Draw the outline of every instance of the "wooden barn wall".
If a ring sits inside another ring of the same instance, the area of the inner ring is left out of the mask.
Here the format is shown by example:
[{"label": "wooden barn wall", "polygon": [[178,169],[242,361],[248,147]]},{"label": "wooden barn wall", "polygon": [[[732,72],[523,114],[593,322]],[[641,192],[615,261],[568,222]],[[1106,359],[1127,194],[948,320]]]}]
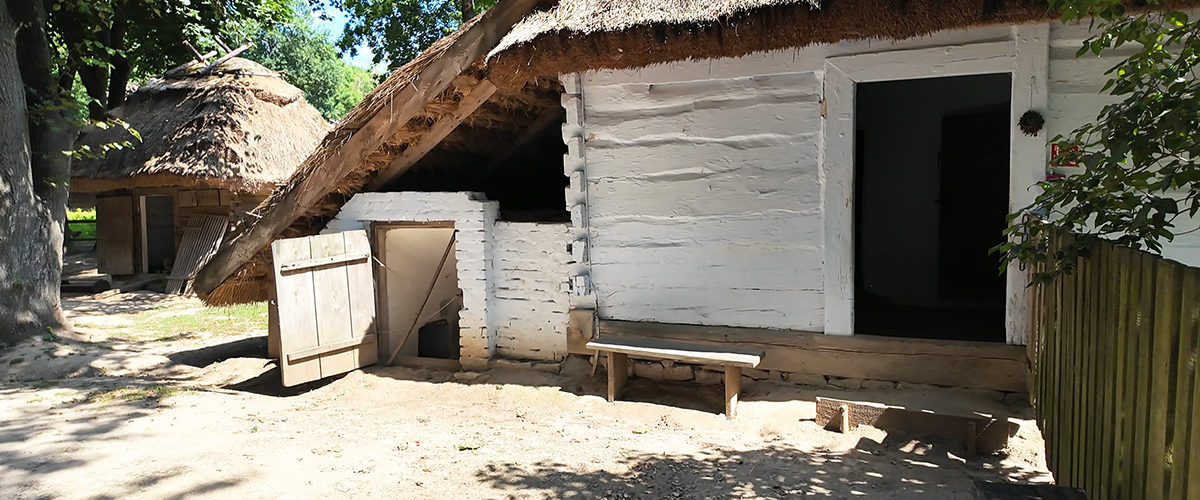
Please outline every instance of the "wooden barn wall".
[{"label": "wooden barn wall", "polygon": [[569,297],[568,283],[571,255],[568,251],[570,230],[567,224],[497,222],[494,228],[492,250],[493,300],[489,307],[496,329],[496,348],[499,355],[509,358],[548,361],[561,361],[567,355],[567,339],[565,333],[568,323]]},{"label": "wooden barn wall", "polygon": [[[907,55],[945,48],[948,63],[961,52],[994,46],[1016,56],[1017,69],[1039,64],[1029,38],[1019,39],[1017,26],[996,26],[947,32],[901,41],[856,41],[722,59],[686,61],[629,70],[607,70],[561,76],[567,86],[568,123],[563,133],[570,149],[565,167],[579,193],[568,191],[578,246],[587,250],[576,254],[587,286],[572,285],[575,293],[591,296],[601,317],[622,320],[825,331],[829,234],[823,216],[833,206],[821,167],[825,153],[823,107],[827,95],[826,62],[835,58],[843,63],[905,67]],[[1074,59],[1087,26],[1051,24],[1049,43],[1050,61],[1029,75],[1048,75],[1048,82],[1013,82],[1014,93],[1048,87],[1047,129],[1037,138],[1044,141],[1094,117],[1106,100],[1097,94],[1114,57]],[[1200,263],[1200,232],[1169,243],[1166,256],[1188,263]],[[1010,283],[1010,304],[1020,303],[1021,283]],[[1024,342],[1020,332],[1009,341]]]}]

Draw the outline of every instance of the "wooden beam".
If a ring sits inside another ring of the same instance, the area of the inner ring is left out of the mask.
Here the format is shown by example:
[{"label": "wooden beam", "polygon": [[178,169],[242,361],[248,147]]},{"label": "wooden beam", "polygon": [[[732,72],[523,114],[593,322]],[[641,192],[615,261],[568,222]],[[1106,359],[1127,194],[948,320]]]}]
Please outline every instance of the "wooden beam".
[{"label": "wooden beam", "polygon": [[485,78],[469,89],[468,93],[451,112],[440,117],[431,128],[392,160],[389,165],[379,171],[375,179],[369,186],[369,191],[378,191],[404,173],[439,144],[469,116],[493,95],[498,88]]},{"label": "wooden beam", "polygon": [[309,207],[329,192],[333,184],[358,167],[362,162],[431,100],[444,91],[453,79],[493,48],[512,26],[539,4],[541,0],[502,0],[481,16],[452,42],[438,58],[419,72],[410,83],[390,95],[391,105],[383,106],[340,146],[335,154],[331,155],[267,211],[262,218],[228,246],[223,247],[197,277],[194,286],[201,294],[210,293],[241,266],[268,245]]},{"label": "wooden beam", "polygon": [[757,369],[772,370],[828,376],[1022,392],[1026,390],[1027,367],[1023,348],[999,343],[894,338],[864,335],[836,336],[810,332],[599,320],[599,338],[616,337],[638,337],[682,341],[690,343],[727,347],[732,344],[740,348],[761,350],[765,353]]}]

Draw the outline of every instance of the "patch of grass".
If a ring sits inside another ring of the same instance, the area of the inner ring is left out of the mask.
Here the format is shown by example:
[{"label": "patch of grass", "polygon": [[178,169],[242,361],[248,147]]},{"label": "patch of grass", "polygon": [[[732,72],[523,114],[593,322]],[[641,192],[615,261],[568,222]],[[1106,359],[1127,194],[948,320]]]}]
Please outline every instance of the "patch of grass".
[{"label": "patch of grass", "polygon": [[96,231],[96,213],[95,209],[86,210],[78,209],[67,212],[67,225],[70,230],[80,232],[76,239],[89,240],[94,240]]},{"label": "patch of grass", "polygon": [[94,393],[88,396],[84,403],[95,403],[105,407],[115,403],[140,401],[150,399],[161,401],[169,397],[176,395],[181,392],[179,388],[165,385],[151,385],[149,386],[137,386],[123,387],[105,392]]},{"label": "patch of grass", "polygon": [[267,328],[267,302],[260,302],[226,307],[205,307],[192,310],[152,310],[129,314],[130,326],[122,328],[120,332],[114,332],[113,336],[133,340],[160,340],[165,341],[176,340],[202,334],[206,336],[227,336],[243,334],[247,332],[260,331],[265,332]]}]

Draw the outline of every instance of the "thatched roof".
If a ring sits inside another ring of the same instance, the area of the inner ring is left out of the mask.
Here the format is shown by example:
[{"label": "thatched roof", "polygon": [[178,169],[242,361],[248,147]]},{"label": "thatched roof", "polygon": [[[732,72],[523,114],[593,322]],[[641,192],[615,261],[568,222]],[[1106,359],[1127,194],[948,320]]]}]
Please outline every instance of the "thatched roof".
[{"label": "thatched roof", "polygon": [[740,56],[755,52],[866,38],[900,39],[928,34],[941,30],[991,24],[1018,23],[1050,17],[1046,0],[562,0],[554,6],[526,17],[491,52],[488,62],[493,80],[506,84],[588,70],[632,68],[680,60]]},{"label": "thatched roof", "polygon": [[[420,139],[485,83],[486,74],[482,64],[483,55],[540,0],[504,0],[486,13],[468,22],[395,71],[340,120],[311,153],[299,161],[294,175],[248,216],[249,225],[239,229],[198,276],[196,289],[208,303],[231,303],[265,299],[264,278],[271,273],[268,238],[263,245],[255,231],[270,233],[271,237],[291,237],[316,234],[352,194],[364,190],[380,171]],[[548,107],[561,112],[557,89],[543,85],[530,85],[495,93],[441,144],[467,148],[494,145],[505,136],[486,129],[502,128],[519,131],[522,125],[532,122]],[[448,79],[426,77],[464,66]],[[396,122],[395,118],[411,107],[416,112],[408,119]],[[234,264],[241,267],[231,274],[219,267]],[[282,223],[280,229],[266,227]],[[300,208],[292,206],[302,199]]]},{"label": "thatched roof", "polygon": [[111,115],[125,121],[141,135],[140,143],[121,127],[90,127],[82,133],[76,144],[97,150],[103,144],[131,140],[132,148],[111,151],[102,157],[74,160],[71,177],[87,179],[155,180],[151,182],[128,182],[139,185],[168,185],[189,180],[200,180],[236,191],[251,192],[269,191],[288,178],[311,151],[330,127],[317,110],[304,99],[302,91],[283,80],[280,75],[252,61],[233,58],[204,73],[199,72],[205,65],[193,62],[182,66],[144,84],[128,98],[127,102],[111,111]]},{"label": "thatched roof", "polygon": [[[488,17],[503,9],[526,9],[537,0],[503,0],[495,7],[438,42],[389,77],[344,118],[304,162],[290,180],[251,214],[255,222],[227,243],[197,278],[197,289],[210,304],[264,299],[271,264],[268,246],[271,239],[316,234],[353,194],[368,188],[379,172],[421,141],[477,89],[481,82],[494,82],[501,88],[438,145],[431,155],[453,156],[463,148],[500,146],[512,136],[507,133],[537,121],[546,106],[557,107],[557,75],[587,70],[631,68],[695,58],[733,57],[761,51],[864,38],[906,38],[948,29],[990,24],[1012,24],[1051,17],[1044,0],[819,0],[729,0],[561,0],[515,20],[489,24]],[[427,95],[419,76],[438,65],[457,64],[465,55],[453,48],[471,40],[495,39],[485,53],[435,95]],[[379,121],[411,106],[417,111],[405,122]],[[366,133],[384,138],[363,151],[355,141]]]}]

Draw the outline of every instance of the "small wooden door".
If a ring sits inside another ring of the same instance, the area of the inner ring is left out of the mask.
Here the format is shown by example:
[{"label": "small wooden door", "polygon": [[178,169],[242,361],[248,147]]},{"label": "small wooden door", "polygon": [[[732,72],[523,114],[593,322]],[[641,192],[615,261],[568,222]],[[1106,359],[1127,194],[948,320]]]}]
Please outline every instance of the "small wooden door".
[{"label": "small wooden door", "polygon": [[97,198],[96,203],[97,216],[96,239],[98,266],[100,272],[115,275],[135,274],[134,255],[134,226],[133,197],[127,196]]},{"label": "small wooden door", "polygon": [[370,259],[370,247],[365,230],[278,240],[272,244],[279,319],[280,368],[283,386],[292,386],[347,372],[376,362],[378,356],[376,344],[374,284]]}]

